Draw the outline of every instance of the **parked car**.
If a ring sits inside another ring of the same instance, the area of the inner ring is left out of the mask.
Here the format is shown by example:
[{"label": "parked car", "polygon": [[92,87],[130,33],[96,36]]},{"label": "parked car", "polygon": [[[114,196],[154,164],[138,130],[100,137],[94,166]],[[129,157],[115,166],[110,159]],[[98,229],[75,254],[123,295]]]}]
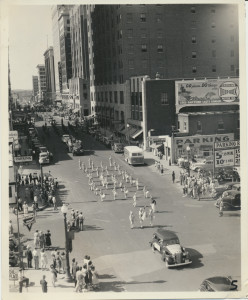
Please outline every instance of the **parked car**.
[{"label": "parked car", "polygon": [[72,151],[73,156],[78,155],[82,155],[84,154],[84,150],[82,146],[82,142],[79,140],[77,140],[74,144],[73,142]]},{"label": "parked car", "polygon": [[234,183],[230,183],[217,186],[214,188],[213,197],[215,199],[219,198],[223,193],[225,191],[229,190],[233,190],[240,191],[241,189],[241,187],[239,183],[233,182]]},{"label": "parked car", "polygon": [[223,201],[224,207],[234,208],[240,208],[241,204],[241,196],[240,191],[234,190],[227,190],[229,191],[224,191],[221,197],[218,198],[215,204],[216,207],[219,207],[220,202]]},{"label": "parked car", "polygon": [[121,143],[114,143],[112,147],[113,151],[116,153],[123,153],[124,151],[124,145]]},{"label": "parked car", "polygon": [[151,248],[152,246],[153,251],[157,250],[161,255],[161,259],[166,262],[167,269],[168,268],[182,266],[191,264],[193,262],[192,261],[189,254],[184,247],[181,246],[178,237],[174,232],[159,228],[153,235],[153,239],[150,242]]},{"label": "parked car", "polygon": [[235,282],[237,281],[233,281],[231,277],[220,276],[216,276],[214,277],[208,278],[203,281],[200,286],[200,291],[203,292],[215,292],[228,291],[235,290],[237,289],[237,285],[235,285]]},{"label": "parked car", "polygon": [[206,159],[200,162],[192,163],[190,167],[191,170],[195,171],[204,170],[208,171],[213,170],[213,160],[208,160]]},{"label": "parked car", "polygon": [[48,153],[44,152],[43,152],[39,154],[39,163],[42,164],[49,164],[50,162],[50,158]]}]

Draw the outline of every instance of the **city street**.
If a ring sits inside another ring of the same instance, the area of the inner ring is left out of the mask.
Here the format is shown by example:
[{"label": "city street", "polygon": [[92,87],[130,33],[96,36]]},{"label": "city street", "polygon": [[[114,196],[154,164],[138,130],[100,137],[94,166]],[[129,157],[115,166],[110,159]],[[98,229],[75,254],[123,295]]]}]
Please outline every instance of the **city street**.
[{"label": "city street", "polygon": [[[84,231],[74,233],[73,248],[70,259],[75,258],[81,266],[83,258],[87,253],[91,258],[99,274],[100,286],[100,291],[119,292],[123,291],[134,292],[138,291],[151,292],[182,291],[197,291],[202,281],[206,278],[217,275],[231,276],[235,279],[240,279],[240,211],[225,211],[223,218],[219,217],[219,211],[214,205],[214,200],[209,198],[202,199],[199,203],[196,199],[182,197],[182,188],[178,181],[180,169],[176,166],[171,166],[162,176],[155,169],[151,152],[145,154],[146,165],[134,167],[127,165],[122,154],[116,154],[97,141],[91,136],[86,134],[82,137],[85,156],[72,156],[59,136],[49,126],[51,135],[46,138],[45,143],[50,151],[54,152],[54,164],[43,166],[43,172],[51,171],[52,175],[58,179],[59,185],[58,193],[60,202],[58,211],[48,208],[38,213],[37,219],[30,232],[23,226],[20,231],[29,239],[27,243],[33,246],[33,234],[36,229],[45,231],[50,228],[52,236],[52,246],[60,248],[64,248],[64,229],[63,216],[60,211],[61,203],[65,202],[69,204],[69,208],[82,211],[85,217]],[[89,157],[94,161],[95,166],[100,166],[101,160],[105,166],[109,164],[110,153],[117,163],[135,178],[139,178],[140,188],[137,194],[137,208],[132,207],[133,201],[132,197],[136,188],[129,188],[129,198],[125,200],[122,192],[118,189],[117,198],[114,202],[111,189],[105,191],[106,197],[102,203],[99,197],[89,190],[88,179],[83,171],[79,170],[78,163],[79,157],[87,166]],[[149,243],[154,232],[160,227],[173,231],[178,235],[182,246],[186,247],[190,253],[193,261],[189,266],[173,269],[167,269],[159,253],[153,253]],[[140,228],[138,217],[138,210],[145,205],[150,205],[149,200],[144,199],[142,188],[145,184],[156,200],[158,211],[155,215],[154,226],[150,227],[148,218],[144,223],[144,229]],[[135,213],[135,228],[130,230],[129,217],[130,209]],[[35,122],[40,134],[44,122]],[[173,169],[176,174],[176,181],[173,185],[171,175]],[[73,289],[65,289],[69,292]],[[222,270],[220,274],[217,270]]]}]

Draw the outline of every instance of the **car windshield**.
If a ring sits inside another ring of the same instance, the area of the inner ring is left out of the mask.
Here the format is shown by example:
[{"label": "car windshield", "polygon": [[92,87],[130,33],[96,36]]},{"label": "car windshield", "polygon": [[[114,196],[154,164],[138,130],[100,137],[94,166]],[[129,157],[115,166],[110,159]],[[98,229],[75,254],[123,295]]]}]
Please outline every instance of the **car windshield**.
[{"label": "car windshield", "polygon": [[164,240],[163,243],[165,245],[170,245],[179,244],[179,240],[177,239],[172,239],[168,240]]},{"label": "car windshield", "polygon": [[46,152],[47,150],[47,148],[45,147],[40,147],[40,149],[42,152]]},{"label": "car windshield", "polygon": [[47,157],[47,154],[46,153],[42,153],[41,152],[40,157]]}]

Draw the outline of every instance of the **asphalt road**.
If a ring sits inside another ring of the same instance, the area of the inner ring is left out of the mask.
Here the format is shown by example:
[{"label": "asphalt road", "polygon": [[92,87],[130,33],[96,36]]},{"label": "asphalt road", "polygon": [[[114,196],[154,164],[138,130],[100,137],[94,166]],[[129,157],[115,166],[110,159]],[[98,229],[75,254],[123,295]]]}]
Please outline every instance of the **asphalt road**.
[{"label": "asphalt road", "polygon": [[[135,188],[130,189],[129,198],[125,201],[122,193],[118,192],[117,200],[113,201],[113,196],[110,190],[106,191],[106,198],[103,202],[89,190],[87,177],[78,167],[78,157],[74,157],[68,153],[65,145],[61,142],[61,138],[54,134],[51,128],[51,136],[45,140],[49,149],[54,152],[55,158],[54,164],[44,167],[45,172],[50,170],[54,177],[58,177],[59,185],[59,199],[64,202],[69,203],[69,207],[83,212],[85,216],[85,231],[77,232],[73,241],[73,249],[69,259],[75,257],[81,266],[84,255],[89,254],[100,276],[101,289],[105,291],[152,292],[179,291],[197,291],[202,281],[206,278],[217,275],[230,275],[235,279],[240,279],[240,211],[225,212],[223,218],[219,217],[218,212],[214,205],[214,201],[210,199],[197,200],[183,197],[179,182],[173,184],[170,175],[162,176],[155,172],[151,159],[147,160],[147,166],[130,167],[125,163],[121,154],[115,154],[111,151],[88,135],[83,136],[83,143],[87,153],[79,158],[87,164],[89,156],[99,167],[101,161],[107,166],[110,153],[118,163],[136,178],[138,177],[141,185],[146,185],[156,200],[158,211],[155,216],[154,225],[151,229],[147,220],[143,229],[139,229],[138,214],[139,207],[150,204],[144,199],[142,190],[138,191],[137,208],[132,207],[132,198]],[[149,243],[153,233],[159,226],[177,233],[181,243],[191,254],[193,262],[190,266],[174,269],[167,269],[159,254],[152,252]],[[64,248],[64,236],[63,217],[60,211],[55,212],[49,207],[46,211],[40,212],[31,232],[25,233],[32,243],[31,239],[36,229],[43,230],[50,229],[52,233],[52,239],[53,245]],[[128,215],[131,209],[135,215],[135,229],[130,229]],[[36,126],[41,126],[43,122],[37,122]]]}]

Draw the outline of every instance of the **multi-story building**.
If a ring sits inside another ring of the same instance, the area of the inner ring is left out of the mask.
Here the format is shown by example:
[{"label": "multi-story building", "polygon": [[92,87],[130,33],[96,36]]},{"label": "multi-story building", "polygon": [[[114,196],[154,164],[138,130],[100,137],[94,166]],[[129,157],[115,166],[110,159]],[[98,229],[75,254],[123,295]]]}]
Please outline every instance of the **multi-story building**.
[{"label": "multi-story building", "polygon": [[68,100],[69,92],[69,80],[72,76],[71,48],[70,27],[69,11],[72,5],[57,5],[52,7],[52,17],[53,35],[54,55],[55,77],[56,87],[57,99],[63,99],[66,101]]},{"label": "multi-story building", "polygon": [[33,93],[33,97],[35,101],[37,95],[39,91],[38,76],[32,76]]},{"label": "multi-story building", "polygon": [[75,5],[71,8],[70,13],[71,37],[71,44],[72,66],[72,77],[69,81],[69,94],[71,107],[74,109],[74,112],[78,111],[81,116],[88,116],[90,112],[90,104],[89,81],[89,61],[88,42],[87,17],[86,6],[79,5]]},{"label": "multi-story building", "polygon": [[38,66],[37,64],[38,76],[38,101],[42,101],[46,100],[46,78],[45,65],[39,64]]},{"label": "multi-story building", "polygon": [[[131,5],[96,5],[87,9],[89,24],[88,28],[89,32],[90,70],[94,70],[90,82],[92,111],[96,113],[101,120],[106,119],[109,126],[116,125],[115,118],[111,120],[111,115],[120,116],[121,112],[125,112],[125,106],[131,107],[130,91],[126,90],[124,83],[131,77],[148,75],[153,79],[158,72],[161,78],[167,79],[180,78],[188,78],[238,76],[239,71],[238,26],[238,5],[215,4],[161,5]],[[126,111],[124,118],[125,124],[131,125],[142,120],[142,113],[132,116],[130,111]]]},{"label": "multi-story building", "polygon": [[46,97],[48,101],[54,101],[56,98],[55,76],[54,67],[54,56],[53,47],[50,47],[45,51],[44,56],[45,63],[46,81]]}]

